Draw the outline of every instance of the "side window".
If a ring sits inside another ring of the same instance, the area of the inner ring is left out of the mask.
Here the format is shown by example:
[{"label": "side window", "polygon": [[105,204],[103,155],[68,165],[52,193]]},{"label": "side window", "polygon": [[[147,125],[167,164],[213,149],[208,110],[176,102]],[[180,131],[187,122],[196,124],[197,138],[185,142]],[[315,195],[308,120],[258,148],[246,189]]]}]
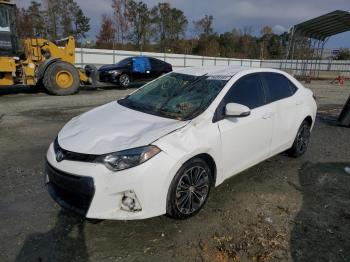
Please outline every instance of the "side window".
[{"label": "side window", "polygon": [[132,59],[131,58],[128,58],[124,59],[118,62],[117,65],[123,67],[127,67],[131,66],[132,63]]},{"label": "side window", "polygon": [[273,102],[279,100],[289,97],[294,94],[293,93],[290,84],[291,84],[289,80],[284,76],[280,74],[276,73],[263,73],[264,78],[267,85],[268,90],[269,94],[269,102]]},{"label": "side window", "polygon": [[298,89],[290,80],[288,80],[290,89],[292,93],[292,95],[296,93]]},{"label": "side window", "polygon": [[225,103],[238,103],[246,106],[252,109],[256,108],[260,106],[264,105],[264,93],[261,84],[260,79],[258,75],[249,75],[245,76],[233,85],[226,95],[225,99]]}]

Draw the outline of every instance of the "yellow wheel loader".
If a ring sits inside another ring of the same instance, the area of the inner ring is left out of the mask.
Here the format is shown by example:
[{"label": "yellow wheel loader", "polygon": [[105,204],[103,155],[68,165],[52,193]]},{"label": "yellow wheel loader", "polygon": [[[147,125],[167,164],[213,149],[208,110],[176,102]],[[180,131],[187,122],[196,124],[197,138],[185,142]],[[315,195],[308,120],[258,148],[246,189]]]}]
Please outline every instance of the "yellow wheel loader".
[{"label": "yellow wheel loader", "polygon": [[71,95],[78,91],[80,84],[90,84],[94,81],[86,74],[84,70],[74,67],[75,60],[75,38],[71,37],[53,42],[39,38],[30,38],[22,40],[22,50],[19,50],[19,40],[16,35],[16,5],[9,0],[0,0],[0,86],[24,85],[29,86],[43,86],[50,93],[54,95]]}]

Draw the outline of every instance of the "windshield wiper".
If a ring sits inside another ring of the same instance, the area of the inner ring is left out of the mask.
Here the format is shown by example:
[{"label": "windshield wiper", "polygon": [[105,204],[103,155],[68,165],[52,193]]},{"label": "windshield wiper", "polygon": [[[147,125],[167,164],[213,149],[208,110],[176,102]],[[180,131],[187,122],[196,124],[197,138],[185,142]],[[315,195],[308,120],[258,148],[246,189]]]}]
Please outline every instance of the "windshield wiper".
[{"label": "windshield wiper", "polygon": [[182,112],[177,112],[169,111],[163,108],[162,108],[158,110],[158,114],[159,113],[164,116],[171,118],[176,118],[176,119],[180,117],[182,120],[181,113]]},{"label": "windshield wiper", "polygon": [[182,118],[185,120],[191,119],[195,117],[203,111],[202,105],[203,106],[204,99],[203,97],[200,104],[197,108],[197,109],[194,110],[186,116]]}]

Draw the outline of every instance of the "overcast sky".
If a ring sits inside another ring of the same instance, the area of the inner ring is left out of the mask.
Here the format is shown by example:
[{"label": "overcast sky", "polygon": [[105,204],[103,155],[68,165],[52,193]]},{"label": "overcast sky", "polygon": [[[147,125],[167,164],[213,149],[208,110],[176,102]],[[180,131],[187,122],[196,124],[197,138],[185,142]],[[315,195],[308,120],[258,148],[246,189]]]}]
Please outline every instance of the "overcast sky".
[{"label": "overcast sky", "polygon": [[[172,0],[168,2],[173,6],[182,10],[185,14],[192,25],[192,20],[198,20],[206,14],[214,16],[214,28],[218,33],[229,31],[235,27],[243,28],[245,26],[251,26],[257,34],[263,25],[267,25],[271,26],[277,34],[287,30],[291,26],[298,23],[318,16],[338,9],[341,10],[350,11],[350,0],[250,0]],[[91,17],[91,25],[92,29],[89,33],[89,38],[94,38],[98,33],[102,13],[111,13],[111,8],[110,6],[111,0],[76,0],[79,4],[87,16]],[[350,48],[350,31],[333,37],[326,45],[331,48],[344,47]],[[16,0],[18,6],[27,6],[30,0]],[[144,0],[143,2],[147,3],[150,8],[159,2],[154,0]]]}]

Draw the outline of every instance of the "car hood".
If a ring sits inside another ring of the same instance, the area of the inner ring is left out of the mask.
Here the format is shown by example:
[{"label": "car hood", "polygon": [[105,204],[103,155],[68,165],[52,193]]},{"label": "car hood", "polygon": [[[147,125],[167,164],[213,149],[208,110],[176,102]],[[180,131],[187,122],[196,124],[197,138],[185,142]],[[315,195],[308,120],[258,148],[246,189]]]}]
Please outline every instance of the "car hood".
[{"label": "car hood", "polygon": [[104,154],[147,145],[153,142],[163,136],[173,131],[186,125],[190,121],[181,121],[159,117],[130,109],[122,106],[115,101],[96,108],[70,120],[62,129],[58,135],[58,142],[61,147],[69,151],[88,154]]},{"label": "car hood", "polygon": [[122,70],[126,68],[124,67],[123,67],[115,65],[105,65],[101,67],[100,67],[98,71],[102,72],[106,71],[115,70]]}]

